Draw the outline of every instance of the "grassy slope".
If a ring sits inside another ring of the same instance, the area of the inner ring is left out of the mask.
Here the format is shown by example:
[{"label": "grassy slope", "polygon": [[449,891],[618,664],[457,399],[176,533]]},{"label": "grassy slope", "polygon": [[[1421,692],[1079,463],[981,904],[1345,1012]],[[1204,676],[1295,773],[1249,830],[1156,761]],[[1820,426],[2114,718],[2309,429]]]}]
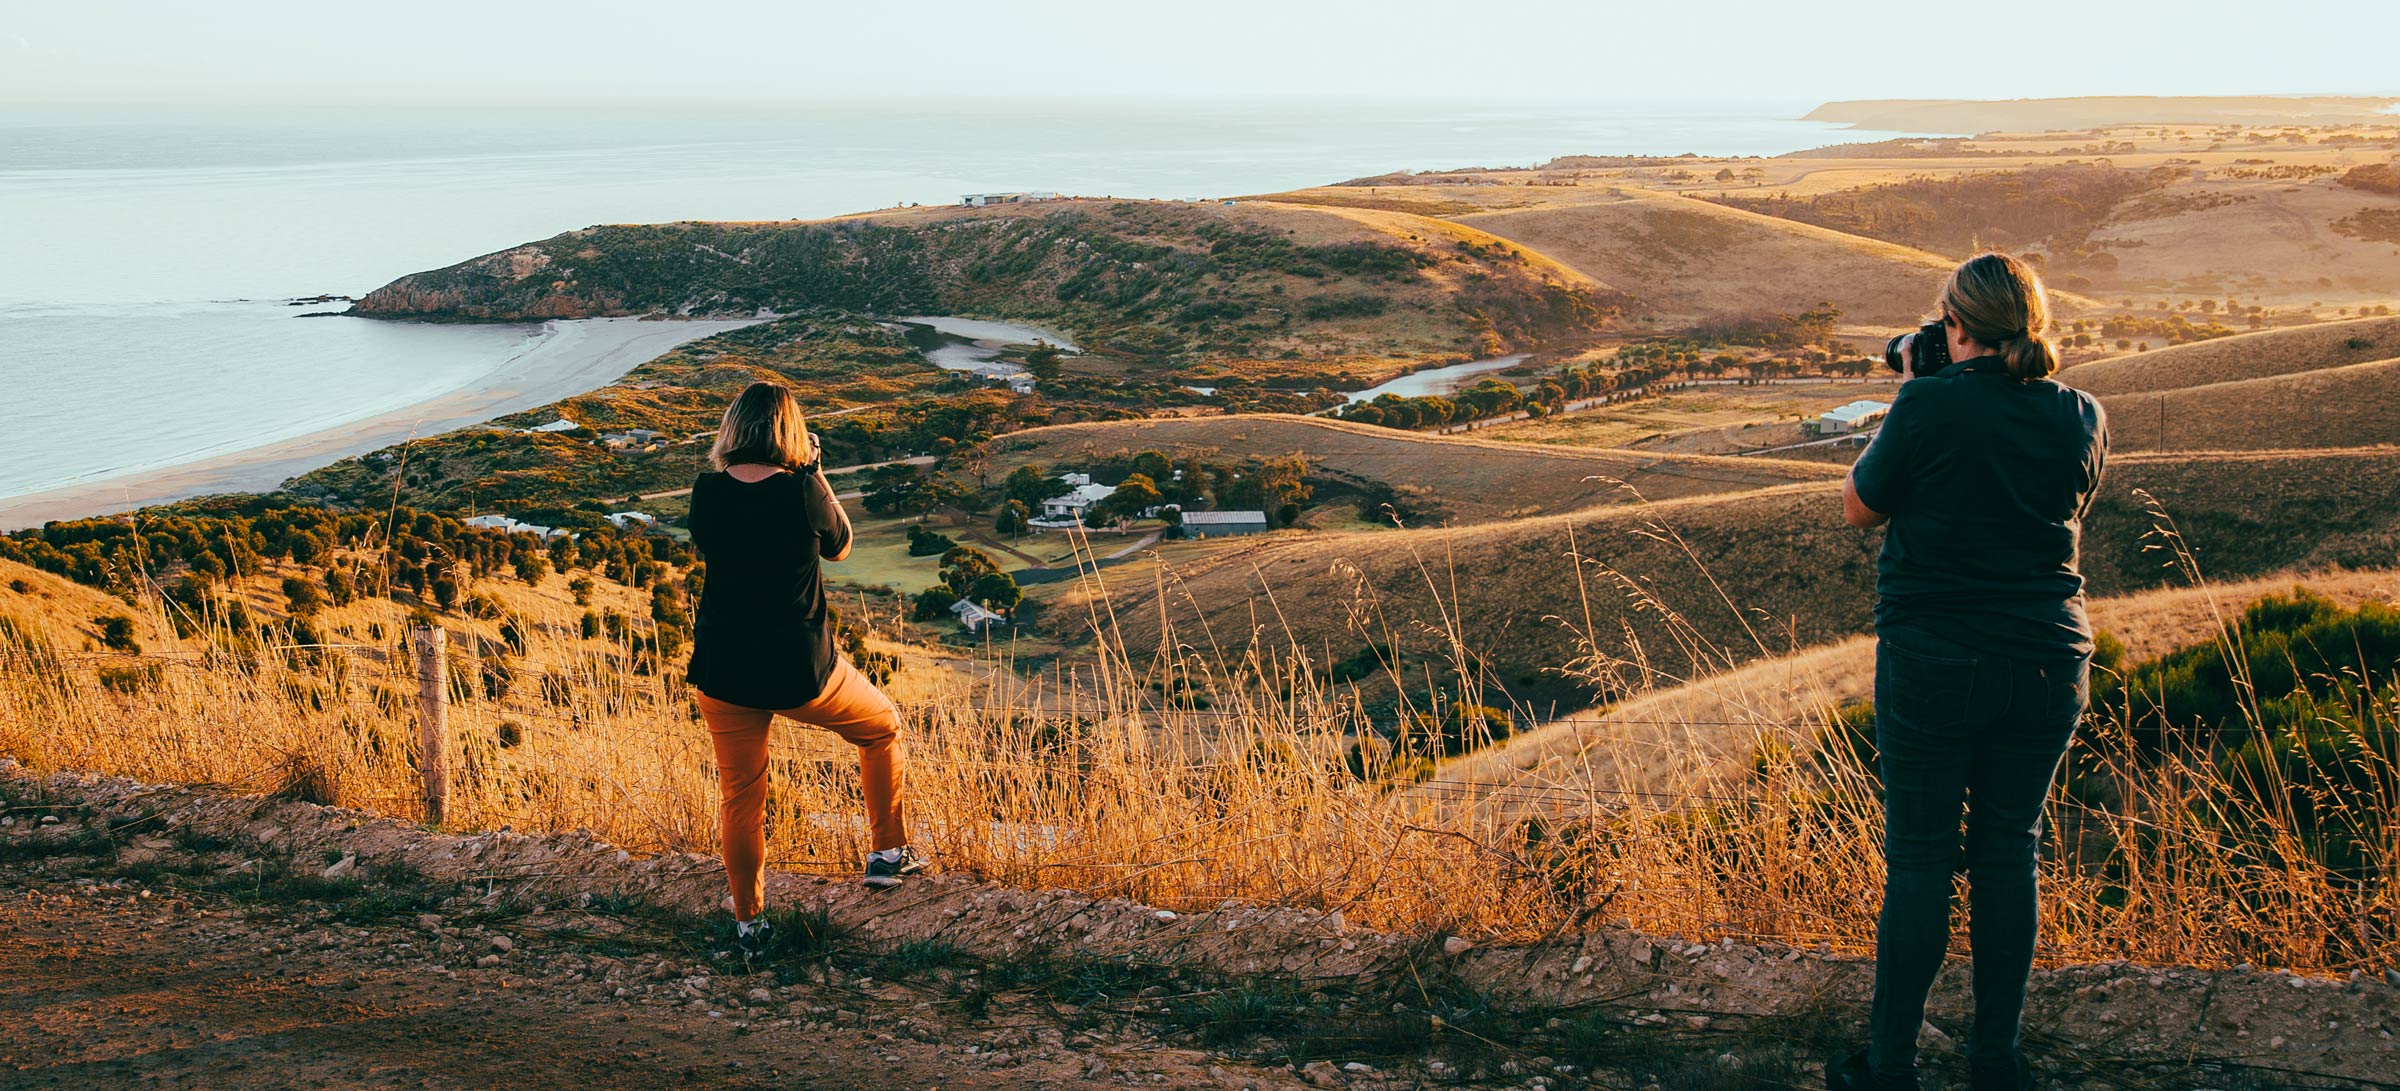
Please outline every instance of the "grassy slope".
[{"label": "grassy slope", "polygon": [[[1841,526],[1835,484],[1824,482],[1523,520],[1502,525],[1387,533],[1299,534],[1244,541],[1177,567],[1164,612],[1180,640],[1196,640],[1202,623],[1217,643],[1238,648],[1254,630],[1271,647],[1293,640],[1338,659],[1368,642],[1351,624],[1354,603],[1371,596],[1384,618],[1373,637],[1431,653],[1454,625],[1467,649],[1489,658],[1500,681],[1569,700],[1540,673],[1576,661],[1587,608],[1571,555],[1583,555],[1591,631],[1612,657],[1631,658],[1630,633],[1656,670],[1676,678],[1865,631],[1869,627],[1877,536]],[[2174,578],[2138,489],[2166,507],[2212,577],[2239,578],[2303,566],[2389,566],[2400,549],[2400,513],[2388,501],[2400,488],[2400,450],[2369,450],[2125,456],[2117,459],[2086,529],[2084,564],[2094,594],[2115,594],[2160,585]],[[1107,573],[1119,617],[1158,617],[1150,571],[1133,564]],[[1138,652],[1156,645],[1154,627],[1146,623],[1123,633]],[[1089,590],[1074,590],[1065,604],[1087,606]],[[1668,610],[1688,620],[1688,630],[1665,621]],[[1601,564],[1625,576],[1614,584]]]},{"label": "grassy slope", "polygon": [[2260,450],[2308,445],[2327,447],[2400,444],[2400,358],[2281,375],[2161,391],[2111,395],[2101,399],[2109,414],[2111,439],[2116,450]]},{"label": "grassy slope", "polygon": [[2060,377],[2065,383],[2098,395],[2177,389],[2294,373],[2390,358],[2400,354],[2400,317],[2381,317],[2322,323],[2250,333],[2099,360],[2067,369]]},{"label": "grassy slope", "polygon": [[[1750,759],[1764,738],[1805,746],[1830,709],[1872,696],[1874,648],[1871,638],[1856,637],[1763,661],[1543,725],[1489,748],[1443,764],[1437,781],[1490,785],[1584,786],[1662,792],[1730,773]],[[2345,604],[2400,597],[2400,573],[2384,570],[2322,572],[2302,578],[2272,577],[2200,588],[2171,587],[2095,599],[2090,606],[2096,626],[2125,640],[2131,661],[2140,661],[2208,637],[2221,621],[2264,595],[2286,591],[2297,582]],[[1459,789],[1442,787],[1443,798],[1456,798]]]},{"label": "grassy slope", "polygon": [[1604,282],[1625,286],[1663,323],[1691,322],[1717,316],[1794,312],[1828,299],[1841,308],[1847,322],[1904,325],[1917,320],[1952,263],[1921,251],[1670,195],[1631,190],[1626,198],[1461,216],[1460,221],[1537,249]]},{"label": "grassy slope", "polygon": [[1315,471],[1349,479],[1426,486],[1457,522],[1482,522],[1497,518],[1565,511],[1633,501],[1620,482],[1655,500],[1839,477],[1838,468],[1776,460],[1654,455],[1634,452],[1544,447],[1422,434],[1310,417],[1262,414],[1073,424],[1016,432],[992,441],[989,476],[995,479],[1028,462],[1056,471],[1153,448],[1173,456],[1227,461],[1305,453]]}]

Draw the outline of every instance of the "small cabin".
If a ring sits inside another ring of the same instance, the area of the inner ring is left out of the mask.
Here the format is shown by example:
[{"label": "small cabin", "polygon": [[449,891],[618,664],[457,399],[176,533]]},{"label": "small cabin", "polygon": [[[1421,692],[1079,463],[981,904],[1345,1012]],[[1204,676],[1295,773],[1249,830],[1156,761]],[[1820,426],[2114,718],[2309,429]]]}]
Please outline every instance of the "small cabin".
[{"label": "small cabin", "polygon": [[1005,620],[1005,616],[969,599],[960,599],[952,604],[950,611],[969,632],[978,632],[994,624]]}]

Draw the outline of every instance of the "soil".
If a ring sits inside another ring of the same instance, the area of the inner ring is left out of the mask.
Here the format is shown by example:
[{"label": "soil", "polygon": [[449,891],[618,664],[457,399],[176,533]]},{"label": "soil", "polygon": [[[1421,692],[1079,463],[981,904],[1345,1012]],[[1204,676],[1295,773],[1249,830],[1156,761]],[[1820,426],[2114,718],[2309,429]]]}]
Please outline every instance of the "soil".
[{"label": "soil", "polygon": [[64,867],[0,868],[0,1088],[458,1088],[1123,1087],[1129,1084],[1219,1085],[1208,1066],[1246,1087],[1290,1085],[1195,1052],[1137,1040],[1099,1040],[1036,1021],[1010,1018],[969,1026],[940,1010],[938,989],[851,979],[782,986],[774,975],[691,950],[675,937],[588,912],[499,913],[450,910],[373,916],[323,901],[249,897],[90,873],[67,858]]}]

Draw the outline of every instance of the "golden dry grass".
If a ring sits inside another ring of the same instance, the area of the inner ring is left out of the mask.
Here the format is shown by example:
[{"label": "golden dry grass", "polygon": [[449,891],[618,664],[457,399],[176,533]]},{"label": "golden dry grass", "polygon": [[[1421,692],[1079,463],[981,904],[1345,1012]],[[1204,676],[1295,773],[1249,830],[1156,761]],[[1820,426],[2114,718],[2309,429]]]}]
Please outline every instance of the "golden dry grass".
[{"label": "golden dry grass", "polygon": [[[1432,790],[1450,800],[1492,801],[1496,806],[1562,789],[1636,790],[1666,794],[1705,795],[1746,778],[1762,748],[1805,749],[1813,741],[1793,731],[1823,724],[1832,709],[1873,697],[1874,638],[1859,636],[1734,668],[1543,724],[1485,749],[1441,764],[1435,780],[1471,784],[1471,791]],[[2368,601],[2400,604],[2400,571],[2384,569],[2283,575],[2197,587],[2179,586],[2097,598],[2089,604],[2094,627],[2124,643],[2128,662],[2140,662],[2215,636],[2223,618],[2270,594],[2286,593],[2298,585],[2347,607]]]},{"label": "golden dry grass", "polygon": [[1664,498],[1737,491],[1786,483],[1839,478],[1839,469],[1786,461],[1531,446],[1466,436],[1439,436],[1321,418],[1281,414],[1244,415],[1078,423],[1015,432],[989,441],[986,476],[996,481],[1018,466],[1032,464],[1051,472],[1075,471],[1097,460],[1120,460],[1144,450],[1223,463],[1300,454],[1309,457],[1312,472],[1353,481],[1425,487],[1456,523],[1472,523],[1632,502],[1636,494]]},{"label": "golden dry grass", "polygon": [[2400,317],[2376,317],[2267,330],[2106,358],[2066,369],[2059,377],[2064,383],[2100,396],[2182,389],[2345,366],[2400,356]]},{"label": "golden dry grass", "polygon": [[2274,376],[2163,391],[2103,396],[2112,442],[2117,450],[2260,450],[2299,447],[2373,446],[2400,443],[2400,358]]},{"label": "golden dry grass", "polygon": [[1462,216],[1460,221],[1540,251],[1599,280],[1627,289],[1662,324],[1682,324],[1714,317],[1797,312],[1826,300],[1841,308],[1847,322],[1897,326],[1915,323],[1954,262],[1922,251],[1671,195],[1626,189],[1623,197]]},{"label": "golden dry grass", "polygon": [[[1338,756],[1362,719],[1292,658],[1177,655],[1151,662],[1108,655],[1072,685],[995,696],[954,689],[906,693],[913,830],[948,866],[1014,885],[1073,889],[1192,909],[1230,899],[1335,909],[1364,926],[1523,939],[1617,921],[1657,934],[1867,945],[1880,866],[1876,799],[1861,769],[1833,754],[1787,753],[1699,792],[1665,797],[1619,788],[1509,793],[1508,808],[1460,806],[1437,785],[1402,789],[1346,773]],[[0,644],[0,749],[40,770],[71,769],[293,794],[406,817],[419,815],[408,665],[373,648],[303,651],[256,648],[173,658],[95,656],[60,648],[35,621],[18,621]],[[446,748],[454,784],[447,824],[459,828],[584,829],[638,852],[711,849],[715,794],[703,729],[672,677],[626,673],[607,647],[545,648],[564,685],[541,696],[457,690]],[[2389,963],[2396,941],[2366,926],[2389,911],[2380,896],[2361,902],[2305,861],[2238,869],[2197,837],[2129,838],[2124,880],[2067,844],[2046,865],[2046,957],[2274,964],[2319,971]],[[795,731],[776,753],[769,850],[779,868],[853,871],[863,837],[847,755],[822,737]],[[1204,711],[1157,700],[1147,683],[1164,675],[1196,680],[1214,702]],[[2133,805],[2170,808],[2205,796],[2150,794]],[[1582,755],[1600,768],[1640,759],[1629,750]],[[2138,822],[2150,809],[2095,817],[2081,805],[2084,820]],[[2207,781],[2177,780],[2176,793],[2207,792]],[[563,618],[533,618],[543,641]]]},{"label": "golden dry grass", "polygon": [[[1444,658],[1454,646],[1473,649],[1487,686],[1563,702],[1562,672],[1591,656],[1590,645],[1639,644],[1644,656],[1569,673],[1608,678],[1602,692],[1629,692],[1868,631],[1879,534],[1851,531],[1839,518],[1839,485],[1831,480],[1578,511],[1495,524],[1392,532],[1324,532],[1226,540],[1202,555],[1148,560],[1103,570],[1108,600],[1122,616],[1169,619],[1172,639],[1236,654],[1253,644],[1305,647],[1330,663],[1375,642],[1395,644],[1408,654]],[[2084,571],[2094,594],[2119,594],[2168,583],[2172,574],[2157,549],[2150,498],[2174,516],[2208,571],[2230,580],[2297,568],[2391,566],[2400,551],[2400,448],[2122,455],[2113,461],[2084,533]],[[1122,636],[1138,655],[1153,652],[1160,627],[1147,621]],[[1096,591],[1068,587],[1059,600],[1074,612],[1094,605]]]}]

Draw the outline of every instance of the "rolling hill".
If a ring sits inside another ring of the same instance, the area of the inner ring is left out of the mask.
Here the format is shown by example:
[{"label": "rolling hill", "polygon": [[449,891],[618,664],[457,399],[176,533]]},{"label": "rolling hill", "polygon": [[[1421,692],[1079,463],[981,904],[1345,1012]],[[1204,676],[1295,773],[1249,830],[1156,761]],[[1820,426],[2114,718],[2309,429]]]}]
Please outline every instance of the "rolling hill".
[{"label": "rolling hill", "polygon": [[[1873,696],[1874,640],[1861,636],[1766,660],[1624,701],[1607,708],[1561,718],[1443,764],[1421,794],[1436,802],[1526,797],[1528,788],[1690,793],[1736,781],[1763,743],[1807,747],[1833,708]],[[2299,584],[2344,604],[2400,598],[2400,573],[2384,570],[2314,572],[2303,578],[2278,576],[2201,587],[2170,587],[2097,598],[2089,605],[2095,626],[2125,642],[2129,661],[2141,661],[2206,638],[2248,603]]]},{"label": "rolling hill", "polygon": [[[1301,645],[1324,665],[1380,641],[1436,665],[1454,644],[1482,661],[1491,679],[1528,698],[1575,706],[1608,687],[1557,673],[1599,651],[1614,687],[1639,687],[1688,678],[1864,631],[1869,628],[1877,534],[1852,531],[1838,519],[1838,485],[1824,481],[1531,518],[1502,524],[1408,531],[1299,533],[1240,540],[1158,574],[1149,561],[1104,571],[1109,606],[1121,617],[1161,617],[1167,642],[1209,642],[1233,652],[1255,641],[1269,651]],[[2144,497],[2164,507],[2205,573],[2224,580],[2308,567],[2385,567],[2400,556],[2400,449],[2120,456],[2086,525],[2084,566],[2093,594],[2118,594],[2169,583],[2178,577]],[[1053,616],[1074,617],[1099,604],[1094,586],[1068,587]],[[1145,622],[1120,634],[1137,656],[1160,646],[1160,627]]]},{"label": "rolling hill", "polygon": [[1424,487],[1457,524],[1634,502],[1640,497],[1659,500],[1839,478],[1841,468],[1785,460],[1677,455],[1518,444],[1408,432],[1323,418],[1273,414],[1079,423],[1019,431],[988,442],[986,475],[996,480],[1020,465],[1035,464],[1051,471],[1070,471],[1095,461],[1121,461],[1142,450],[1226,462],[1303,453],[1311,460],[1312,473],[1350,482]]},{"label": "rolling hill", "polygon": [[2254,332],[2138,353],[2115,356],[2068,368],[2058,376],[2062,382],[2097,395],[2174,390],[2344,366],[2400,356],[2400,317],[2380,317],[2338,321]]},{"label": "rolling hill", "polygon": [[1827,299],[1842,309],[1847,322],[1895,326],[1915,324],[1954,262],[1922,251],[1682,197],[1628,189],[1618,198],[1461,215],[1459,221],[1536,249],[1602,282],[1625,287],[1662,324],[1687,324],[1722,317],[1795,312]]},{"label": "rolling hill", "polygon": [[2303,446],[2332,447],[2400,444],[2400,358],[2285,374],[2174,389],[2103,396],[2101,400],[2109,415],[2111,440],[2115,450],[2265,450]]}]

